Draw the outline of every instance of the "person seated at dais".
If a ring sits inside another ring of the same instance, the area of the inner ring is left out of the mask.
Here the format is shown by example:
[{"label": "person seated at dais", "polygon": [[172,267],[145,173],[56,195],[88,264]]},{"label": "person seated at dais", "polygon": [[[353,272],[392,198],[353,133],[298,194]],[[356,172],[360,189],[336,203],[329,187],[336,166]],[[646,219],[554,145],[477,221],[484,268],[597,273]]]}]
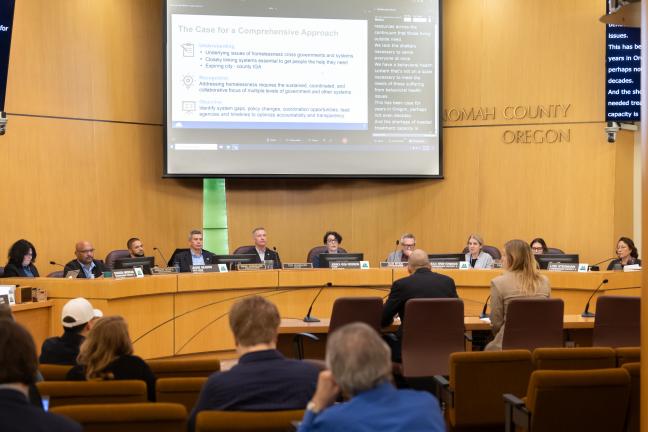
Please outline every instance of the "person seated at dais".
[{"label": "person seated at dais", "polygon": [[[323,241],[327,248],[325,252],[321,252],[331,254],[340,253],[339,246],[342,241],[342,236],[335,231],[327,231],[323,237]],[[320,268],[320,264],[319,255],[314,255],[311,260],[314,268]]]},{"label": "person seated at dais", "polygon": [[471,268],[480,269],[493,269],[494,263],[492,256],[482,250],[484,242],[482,237],[476,234],[471,234],[468,239],[467,244],[468,251],[465,255],[465,260],[469,263]]},{"label": "person seated at dais", "polygon": [[414,235],[410,233],[406,233],[401,236],[399,241],[399,245],[400,249],[392,252],[389,254],[386,260],[388,262],[407,262],[412,253],[416,247],[416,239]]},{"label": "person seated at dais", "polygon": [[529,244],[534,255],[538,255],[547,254],[548,252],[548,248],[544,239],[540,238],[534,238]]},{"label": "person seated at dais", "polygon": [[65,278],[70,271],[78,271],[77,278],[85,278],[92,279],[102,277],[106,268],[102,260],[94,260],[94,254],[95,250],[92,244],[88,241],[79,241],[75,246],[75,251],[76,259],[67,263],[64,268],[64,276]]},{"label": "person seated at dais", "polygon": [[4,277],[38,277],[39,275],[37,268],[34,264],[37,256],[35,247],[28,240],[21,239],[14,243],[9,250],[8,255],[8,262],[4,268]]},{"label": "person seated at dais", "polygon": [[641,265],[641,261],[638,257],[638,252],[633,240],[627,237],[622,237],[617,241],[616,254],[618,258],[611,261],[606,270],[620,270],[627,265]]}]

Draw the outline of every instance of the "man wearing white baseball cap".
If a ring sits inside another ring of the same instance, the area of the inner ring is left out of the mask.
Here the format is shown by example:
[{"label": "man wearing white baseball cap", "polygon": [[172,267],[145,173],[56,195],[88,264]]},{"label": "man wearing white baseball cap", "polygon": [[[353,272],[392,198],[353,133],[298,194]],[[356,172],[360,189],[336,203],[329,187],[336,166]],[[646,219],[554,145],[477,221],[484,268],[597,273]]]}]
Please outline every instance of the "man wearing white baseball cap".
[{"label": "man wearing white baseball cap", "polygon": [[63,336],[57,337],[47,338],[43,343],[39,360],[40,364],[52,364],[75,365],[77,357],[79,353],[79,347],[92,327],[94,320],[103,316],[101,310],[93,308],[90,302],[84,298],[78,297],[67,302],[62,309],[61,319],[64,330]]}]

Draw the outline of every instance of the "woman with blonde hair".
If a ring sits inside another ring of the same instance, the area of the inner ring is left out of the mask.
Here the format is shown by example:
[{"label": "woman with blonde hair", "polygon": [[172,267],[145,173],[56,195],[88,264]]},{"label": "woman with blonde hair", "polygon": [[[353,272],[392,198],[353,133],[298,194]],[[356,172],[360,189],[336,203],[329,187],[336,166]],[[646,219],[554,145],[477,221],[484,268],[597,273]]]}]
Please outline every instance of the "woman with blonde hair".
[{"label": "woman with blonde hair", "polygon": [[527,243],[521,240],[511,240],[506,243],[502,262],[505,273],[491,280],[491,321],[495,338],[486,346],[485,350],[492,351],[501,350],[508,305],[512,299],[523,297],[541,297],[548,298],[550,294],[550,286],[547,277],[540,274],[537,264],[530,247]]},{"label": "woman with blonde hair", "polygon": [[81,345],[77,361],[78,365],[72,368],[67,375],[67,380],[143,380],[147,383],[148,400],[155,401],[155,377],[150,368],[140,357],[133,355],[133,349],[125,320],[120,316],[111,316],[101,318],[96,322]]},{"label": "woman with blonde hair", "polygon": [[465,261],[469,263],[471,268],[480,269],[492,269],[494,265],[493,257],[488,253],[483,251],[484,240],[479,234],[471,234],[467,241],[467,253],[465,253]]}]

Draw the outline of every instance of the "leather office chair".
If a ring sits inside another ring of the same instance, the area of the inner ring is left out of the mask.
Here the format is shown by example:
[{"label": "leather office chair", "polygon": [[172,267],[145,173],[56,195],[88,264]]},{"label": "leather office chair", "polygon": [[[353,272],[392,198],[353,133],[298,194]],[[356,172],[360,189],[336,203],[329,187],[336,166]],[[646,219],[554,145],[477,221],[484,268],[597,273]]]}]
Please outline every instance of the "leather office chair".
[{"label": "leather office chair", "polygon": [[206,377],[178,377],[176,378],[158,378],[156,381],[156,402],[162,402],[175,403],[183,405],[189,413],[192,410],[196,403],[201,390],[208,378]]},{"label": "leather office chair", "polygon": [[74,366],[70,365],[46,364],[39,364],[39,369],[45,381],[65,381],[68,371]]},{"label": "leather office chair", "polygon": [[383,306],[382,298],[378,297],[340,297],[335,300],[332,310],[328,333],[331,334],[337,329],[347,324],[354,322],[361,322],[365,323],[379,332]]},{"label": "leather office chair", "polygon": [[594,347],[580,347],[576,348],[538,348],[533,351],[533,356],[534,366],[536,370],[574,370],[601,369],[612,368],[616,367],[616,359],[614,350],[612,348]]},{"label": "leather office chair", "polygon": [[0,267],[0,277],[1,279],[4,275],[4,267]]},{"label": "leather office chair", "polygon": [[615,348],[616,359],[616,363],[618,367],[622,366],[626,363],[640,362],[640,347],[622,347],[620,348]]},{"label": "leather office chair", "polygon": [[55,271],[48,274],[47,277],[58,278],[63,278],[64,276],[64,271],[62,270],[60,271]]},{"label": "leather office chair", "polygon": [[98,404],[130,403],[147,401],[147,390],[145,381],[135,380],[115,380],[113,381],[43,381],[36,383],[39,393],[43,396],[49,396],[50,400],[50,407],[69,405]]},{"label": "leather office chair", "polygon": [[624,347],[636,347],[640,345],[640,297],[622,296],[611,296],[605,295],[597,298],[595,319],[593,333],[593,346]]},{"label": "leather office chair", "polygon": [[639,432],[640,428],[639,422],[640,418],[640,362],[625,363],[622,367],[629,373],[631,382],[630,398],[626,418],[626,432]]},{"label": "leather office chair", "polygon": [[190,360],[184,359],[156,359],[146,361],[154,374],[158,378],[196,377],[209,377],[212,373],[220,371],[220,361],[216,359]]},{"label": "leather office chair", "polygon": [[430,377],[437,375],[447,375],[449,370],[449,358],[451,353],[465,351],[464,318],[464,305],[462,299],[446,298],[419,298],[409,300],[405,305],[405,317],[402,332],[402,374],[405,378]]},{"label": "leather office chair", "polygon": [[128,431],[149,432],[186,432],[186,423],[187,411],[183,405],[172,403],[128,403],[126,404],[103,404],[75,405],[55,407],[51,411],[77,421],[82,425],[85,432]]},{"label": "leather office chair", "polygon": [[502,408],[502,394],[507,393],[523,394],[527,389],[529,378],[533,370],[532,357],[528,350],[511,350],[496,352],[474,352],[454,353],[450,355],[450,369],[449,380],[440,375],[435,378],[441,388],[440,397],[445,403],[446,407],[445,414],[450,431],[468,430],[473,431],[502,431],[505,421],[504,412]]},{"label": "leather office chair", "polygon": [[256,254],[255,247],[254,245],[246,245],[244,246],[240,246],[235,249],[233,253],[234,255],[239,254],[248,254],[252,253]]},{"label": "leather office chair", "polygon": [[[482,251],[488,253],[494,260],[498,260],[502,257],[501,253],[497,247],[490,245],[483,245],[482,247]],[[464,254],[468,253],[468,247],[465,247],[462,253]]]},{"label": "leather office chair", "polygon": [[547,247],[547,254],[564,254],[564,251],[558,248]]},{"label": "leather office chair", "polygon": [[[379,332],[383,306],[382,298],[378,297],[341,297],[336,299],[333,305],[328,332],[330,334],[338,328],[353,322],[361,322],[365,323]],[[304,338],[306,338],[317,341],[319,337],[307,332],[303,332],[294,335],[293,340],[294,349],[296,358],[300,359],[304,359]]]},{"label": "leather office chair", "polygon": [[105,261],[105,265],[107,269],[112,270],[114,269],[114,264],[116,260],[124,258],[129,258],[130,254],[128,250],[113,250],[106,255]]},{"label": "leather office chair", "polygon": [[[310,263],[313,259],[315,257],[322,253],[327,253],[328,248],[326,247],[328,246],[318,246],[311,248],[307,255],[306,262]],[[347,253],[347,252],[344,248],[338,247],[339,253]]]},{"label": "leather office chair", "polygon": [[512,300],[508,305],[502,345],[503,349],[532,349],[544,347],[563,347],[563,326],[564,304],[562,299],[552,298],[518,298]]},{"label": "leather office chair", "polygon": [[510,394],[505,394],[506,431],[513,431],[517,427],[535,432],[576,431],[588,431],[623,432],[630,393],[630,377],[627,371],[622,368],[608,369],[567,371],[544,370],[532,372],[526,395],[526,402]]},{"label": "leather office chair", "polygon": [[246,431],[283,432],[287,430],[293,430],[292,422],[301,420],[304,414],[304,410],[288,410],[286,411],[268,411],[262,412],[244,411],[205,411],[199,412],[196,418],[196,432],[225,432]]}]

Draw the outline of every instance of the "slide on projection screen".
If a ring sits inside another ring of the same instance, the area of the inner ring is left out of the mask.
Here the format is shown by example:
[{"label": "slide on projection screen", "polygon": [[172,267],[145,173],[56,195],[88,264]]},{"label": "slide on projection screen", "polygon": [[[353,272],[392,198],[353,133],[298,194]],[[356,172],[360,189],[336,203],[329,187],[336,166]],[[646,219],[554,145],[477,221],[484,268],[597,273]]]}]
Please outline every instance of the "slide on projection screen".
[{"label": "slide on projection screen", "polygon": [[440,14],[438,0],[166,0],[166,125],[165,176],[282,177],[441,177],[440,78]]}]

